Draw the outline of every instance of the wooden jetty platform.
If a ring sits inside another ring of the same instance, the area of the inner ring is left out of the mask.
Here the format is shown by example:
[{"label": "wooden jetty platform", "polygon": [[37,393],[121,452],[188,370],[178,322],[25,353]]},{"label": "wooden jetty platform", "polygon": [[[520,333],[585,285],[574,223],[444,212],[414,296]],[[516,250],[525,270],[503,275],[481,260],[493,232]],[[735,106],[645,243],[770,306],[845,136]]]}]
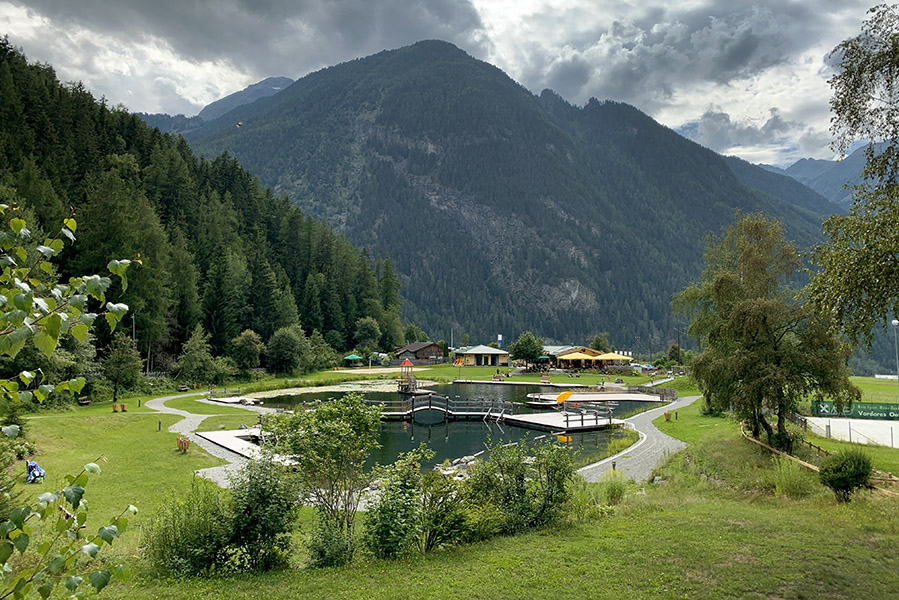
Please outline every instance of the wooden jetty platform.
[{"label": "wooden jetty platform", "polygon": [[[567,402],[589,402],[598,403],[628,401],[635,402],[658,402],[662,401],[659,395],[618,391],[610,392],[580,392],[574,391]],[[534,393],[526,395],[528,398],[538,401],[554,401],[558,395],[554,393]]]},{"label": "wooden jetty platform", "polygon": [[442,413],[445,419],[495,421],[515,426],[561,433],[602,429],[623,424],[623,420],[612,418],[612,406],[582,401],[560,403],[557,410],[532,413],[522,413],[518,404],[511,402],[486,398],[470,399],[458,399],[432,393],[407,395],[395,401],[382,402],[368,401],[382,407],[382,415],[386,420],[412,420],[416,413],[430,411]]}]

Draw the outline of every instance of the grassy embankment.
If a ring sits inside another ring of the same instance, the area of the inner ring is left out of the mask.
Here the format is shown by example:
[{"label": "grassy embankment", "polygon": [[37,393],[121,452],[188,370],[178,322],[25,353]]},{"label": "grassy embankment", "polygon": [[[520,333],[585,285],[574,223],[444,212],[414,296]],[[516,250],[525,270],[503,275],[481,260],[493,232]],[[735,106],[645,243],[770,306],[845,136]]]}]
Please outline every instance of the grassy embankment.
[{"label": "grassy embankment", "polygon": [[[602,519],[391,562],[361,559],[349,567],[316,571],[290,569],[264,575],[241,575],[168,581],[152,577],[138,558],[129,558],[138,574],[130,585],[116,585],[103,593],[107,598],[310,598],[331,597],[354,598],[733,598],[756,597],[805,598],[889,598],[899,586],[899,502],[864,493],[847,506],[836,504],[831,493],[818,486],[802,501],[773,496],[771,458],[740,438],[738,426],[730,420],[701,416],[698,403],[679,411],[678,421],[657,420],[658,427],[691,445],[658,471],[657,483],[633,487],[624,504]],[[43,450],[40,459],[54,479],[105,453],[104,475],[92,479],[88,488],[93,528],[122,505],[134,503],[144,511],[133,524],[151,516],[166,490],[185,491],[193,470],[216,462],[197,448],[183,455],[175,451],[174,435],[164,431],[174,418],[142,413],[113,414],[90,407],[31,420],[31,434]],[[136,526],[111,550],[130,556],[136,550],[138,530]],[[682,395],[691,395],[685,381]],[[161,418],[163,432],[155,430]]]}]

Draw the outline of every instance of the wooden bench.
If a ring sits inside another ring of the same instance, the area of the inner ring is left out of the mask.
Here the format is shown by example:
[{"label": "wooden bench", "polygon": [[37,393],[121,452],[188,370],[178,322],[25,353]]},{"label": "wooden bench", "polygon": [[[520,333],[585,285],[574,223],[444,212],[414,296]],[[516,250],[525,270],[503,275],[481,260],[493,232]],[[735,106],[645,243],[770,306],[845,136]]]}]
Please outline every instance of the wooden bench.
[{"label": "wooden bench", "polygon": [[78,398],[78,404],[82,406],[85,406],[90,404],[90,400],[88,396],[83,396]]},{"label": "wooden bench", "polygon": [[177,437],[177,443],[178,449],[182,452],[187,452],[189,448],[190,444],[190,439],[187,437]]},{"label": "wooden bench", "polygon": [[549,375],[542,375],[541,378],[541,383],[543,384],[547,384],[551,383]]}]

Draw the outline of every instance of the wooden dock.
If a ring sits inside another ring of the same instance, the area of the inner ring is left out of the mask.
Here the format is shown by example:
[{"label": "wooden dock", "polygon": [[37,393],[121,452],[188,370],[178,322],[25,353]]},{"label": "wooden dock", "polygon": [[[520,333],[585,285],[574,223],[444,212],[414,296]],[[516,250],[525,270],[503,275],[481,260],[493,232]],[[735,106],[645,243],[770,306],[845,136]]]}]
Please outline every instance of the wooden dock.
[{"label": "wooden dock", "polygon": [[586,402],[564,402],[559,405],[557,410],[533,413],[521,413],[519,406],[512,402],[484,398],[474,399],[463,399],[451,398],[438,394],[429,393],[410,395],[394,401],[384,402],[369,401],[381,406],[383,418],[390,420],[412,420],[416,413],[430,411],[441,412],[446,420],[478,420],[499,422],[521,427],[561,433],[596,430],[621,425],[623,420],[611,418],[612,407],[596,403]]},{"label": "wooden dock", "polygon": [[[578,402],[583,402],[598,403],[628,401],[635,402],[658,402],[662,401],[658,395],[639,393],[633,393],[617,391],[611,392],[580,392],[574,391],[568,400],[569,403]],[[559,394],[554,393],[535,393],[528,394],[527,398],[539,401],[554,401]]]}]

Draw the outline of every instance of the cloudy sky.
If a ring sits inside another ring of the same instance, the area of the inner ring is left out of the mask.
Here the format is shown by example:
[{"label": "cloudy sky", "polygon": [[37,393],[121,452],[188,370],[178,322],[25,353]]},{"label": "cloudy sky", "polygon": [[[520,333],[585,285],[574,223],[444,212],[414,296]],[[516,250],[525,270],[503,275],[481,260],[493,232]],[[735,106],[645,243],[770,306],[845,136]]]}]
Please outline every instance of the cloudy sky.
[{"label": "cloudy sky", "polygon": [[707,147],[754,161],[786,166],[800,157],[830,158],[828,52],[843,39],[856,35],[873,0],[766,0],[751,3],[738,0],[628,0],[152,0],[0,0],[0,30],[32,60],[51,63],[62,81],[81,81],[98,96],[136,111],[195,114],[206,104],[266,77],[283,75],[296,78],[326,66],[429,38],[448,40],[476,57],[496,65],[537,94],[548,86],[576,105],[592,97],[627,101]]}]

